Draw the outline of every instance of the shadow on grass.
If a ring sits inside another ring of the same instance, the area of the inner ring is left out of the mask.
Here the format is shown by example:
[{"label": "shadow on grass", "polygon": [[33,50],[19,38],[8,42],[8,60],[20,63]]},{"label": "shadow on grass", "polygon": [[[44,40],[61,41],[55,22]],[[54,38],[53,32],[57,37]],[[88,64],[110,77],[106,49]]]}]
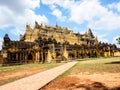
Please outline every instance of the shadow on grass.
[{"label": "shadow on grass", "polygon": [[120,64],[120,61],[113,61],[115,62],[104,63],[107,64]]},{"label": "shadow on grass", "polygon": [[77,85],[76,88],[80,89],[80,88],[84,90],[120,90],[120,87],[109,88],[103,85],[103,84],[99,82],[95,82],[91,84],[90,85],[82,84]]},{"label": "shadow on grass", "polygon": [[77,86],[75,87],[80,89],[81,88],[87,90],[108,90],[108,88],[101,83],[99,82],[95,82],[89,85],[83,84],[81,84]]}]

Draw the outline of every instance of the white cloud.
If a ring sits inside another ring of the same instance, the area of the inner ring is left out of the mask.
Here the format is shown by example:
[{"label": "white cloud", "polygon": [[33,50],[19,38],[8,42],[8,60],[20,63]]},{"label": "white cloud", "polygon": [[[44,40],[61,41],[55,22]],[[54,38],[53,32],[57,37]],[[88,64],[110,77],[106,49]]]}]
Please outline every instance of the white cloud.
[{"label": "white cloud", "polygon": [[108,5],[108,8],[112,9],[116,9],[119,13],[120,11],[120,2],[116,3],[113,3]]},{"label": "white cloud", "polygon": [[103,30],[112,30],[120,28],[120,24],[119,26],[120,20],[120,15],[116,15],[118,14],[111,12],[113,11],[108,11],[108,9],[106,7],[102,6],[98,0],[86,0],[81,3],[77,5],[73,6],[73,8],[71,10],[71,16],[70,20],[71,20],[79,24],[81,24],[85,22],[88,22],[88,27],[90,27],[97,30],[97,29],[101,30],[105,29]]},{"label": "white cloud", "polygon": [[[23,16],[18,16],[18,18],[17,18],[18,20],[15,22],[20,25],[22,24],[22,25],[25,25],[25,23],[29,23],[29,24],[34,25],[34,23],[35,21],[38,21],[39,24],[40,22],[46,22],[47,24],[48,20],[47,17],[45,15],[36,15],[35,12],[29,9],[26,9],[24,13]],[[23,22],[24,24],[22,24]],[[24,17],[23,16],[24,16]],[[21,23],[22,22],[22,23]]]},{"label": "white cloud", "polygon": [[98,41],[104,42],[107,43],[110,41],[107,39],[106,38],[104,35],[100,35],[99,37],[98,35]]},{"label": "white cloud", "polygon": [[[3,40],[0,36],[0,46],[2,46]],[[2,48],[3,47],[0,47],[0,51]]]},{"label": "white cloud", "polygon": [[38,7],[40,7],[40,0],[23,0],[25,1],[19,0],[1,0],[0,2],[0,6],[4,6],[15,12],[17,14],[23,13],[26,8],[29,9],[27,8],[31,9],[34,9]]},{"label": "white cloud", "polygon": [[24,31],[22,30],[19,29],[21,28],[16,28],[12,30],[11,29],[11,33],[14,35],[19,36],[19,35],[24,33]]},{"label": "white cloud", "polygon": [[93,32],[93,34],[97,36],[98,40],[99,41],[107,43],[110,42],[106,37],[108,37],[108,34],[104,33],[103,35],[103,33]]},{"label": "white cloud", "polygon": [[[55,16],[58,20],[63,21],[65,21],[66,17],[67,16],[63,16],[63,14],[61,10],[57,8],[56,4],[59,4],[61,6],[62,4],[62,7],[65,1],[63,0],[42,0],[42,3],[49,5],[50,5],[50,9],[52,10],[51,14]],[[67,1],[68,0],[66,0],[66,1]]]},{"label": "white cloud", "polygon": [[13,15],[14,16],[13,12],[6,7],[2,6],[0,6],[0,20],[1,20],[0,24],[0,28],[2,28],[12,24],[11,22],[14,22],[15,17],[14,19]]},{"label": "white cloud", "polygon": [[39,8],[40,6],[40,0],[25,0],[24,2],[22,1],[24,4],[26,6],[30,8],[35,9],[36,7]]},{"label": "white cloud", "polygon": [[[31,27],[33,27],[36,20],[38,23],[44,22],[48,22],[47,18],[43,15],[36,15],[34,11],[27,9],[26,11],[25,9],[24,18],[23,16],[19,16],[17,17],[17,21],[15,21],[15,24],[17,27],[11,31],[11,33],[17,36],[19,36],[19,35],[24,33],[25,29],[25,27],[26,23],[31,25]],[[22,22],[22,23],[21,24],[21,22]]]},{"label": "white cloud", "polygon": [[67,9],[65,8],[69,9],[76,3],[78,3],[73,0],[41,0],[43,4],[50,5],[59,5],[59,6],[64,8]]},{"label": "white cloud", "polygon": [[107,14],[99,18],[101,19],[94,21],[93,21],[89,23],[88,27],[92,27],[93,29],[100,30],[111,30],[120,29],[120,24],[119,26],[120,20],[120,16],[116,15],[115,15],[111,12],[107,12],[109,13],[105,13]]},{"label": "white cloud", "polygon": [[52,10],[56,9],[58,7],[55,5],[51,5],[50,8]]},{"label": "white cloud", "polygon": [[105,11],[106,10],[103,11],[99,9],[103,8],[101,7],[99,2],[97,1],[99,0],[83,0],[79,1],[69,0],[48,0],[50,1],[46,0],[42,0],[42,3],[49,5],[52,5],[50,6],[55,5],[53,6],[58,5],[61,7],[63,7],[63,8],[68,10],[69,12],[70,10],[70,17],[71,15],[70,20],[75,22],[79,24],[80,24],[87,20],[92,20],[92,18],[94,18],[96,16],[101,16],[97,13],[100,12],[101,12],[101,13]]},{"label": "white cloud", "polygon": [[66,17],[62,15],[62,13],[59,9],[55,9],[52,11],[52,15],[56,16],[59,20],[64,21],[65,21]]},{"label": "white cloud", "polygon": [[[102,15],[101,14],[104,14],[102,13],[106,10],[103,11],[101,10],[102,8],[97,0],[84,0],[83,2],[76,4],[72,5],[71,11],[70,15],[71,14],[70,20],[75,22],[79,24],[81,24],[85,22],[86,21],[90,21],[94,19],[95,17],[98,18]],[[101,13],[99,14],[97,13]]]},{"label": "white cloud", "polygon": [[22,35],[25,30],[25,27],[26,23],[33,25],[34,25],[34,22],[37,21],[40,23],[40,22],[44,22],[47,23],[48,21],[47,17],[44,15],[37,15],[34,10],[35,8],[39,8],[40,6],[40,0],[25,0],[24,2],[21,0],[12,0],[10,3],[10,0],[1,0],[0,3],[0,20],[1,20],[0,24],[0,28],[2,28],[12,26],[16,28],[16,30],[14,30],[10,31],[14,33],[12,34],[18,35],[16,34],[22,33]]},{"label": "white cloud", "polygon": [[[120,20],[120,16],[117,12],[113,12],[112,9],[110,9],[114,7],[115,8],[119,11],[120,11],[120,2],[111,4],[111,6],[109,4],[109,6],[110,8],[106,7],[108,6],[103,6],[100,1],[101,0],[82,0],[78,1],[70,0],[42,0],[42,3],[45,4],[52,6],[53,5],[57,5],[63,8],[68,11],[69,11],[69,15],[65,17],[68,18],[69,18],[69,20],[78,24],[82,24],[87,22],[87,27],[90,27],[96,30],[109,30],[120,29],[120,24],[119,26]],[[71,17],[68,17],[69,16]]]},{"label": "white cloud", "polygon": [[52,11],[52,15],[53,15],[59,19],[61,21],[66,21],[67,16],[64,16],[63,13],[65,12],[63,12],[59,9],[56,7],[59,6],[65,9],[69,10],[70,8],[70,6],[71,8],[74,3],[74,1],[72,0],[42,0],[42,3],[50,6],[50,8]]}]

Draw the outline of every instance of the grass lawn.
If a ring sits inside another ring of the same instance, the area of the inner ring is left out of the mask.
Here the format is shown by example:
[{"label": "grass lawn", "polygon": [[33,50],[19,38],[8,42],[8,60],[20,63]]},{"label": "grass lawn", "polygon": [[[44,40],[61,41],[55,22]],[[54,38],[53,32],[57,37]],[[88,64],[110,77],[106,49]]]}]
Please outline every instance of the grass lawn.
[{"label": "grass lawn", "polygon": [[39,63],[35,63],[37,64],[26,64],[20,65],[8,66],[4,67],[0,66],[0,73],[11,71],[23,69],[28,68],[38,67],[39,68],[44,68],[48,69],[64,64],[62,63],[43,63],[45,64]]},{"label": "grass lawn", "polygon": [[71,69],[71,72],[77,70],[79,72],[87,72],[85,71],[94,72],[120,72],[120,57],[112,57],[110,58],[94,58],[81,60],[77,60],[79,61],[78,64]]},{"label": "grass lawn", "polygon": [[9,66],[4,67],[0,66],[0,85],[7,84],[5,83],[11,82],[24,77],[34,74],[39,72],[44,71],[51,68],[64,64],[65,63],[43,63],[45,64],[40,63],[38,64],[25,64],[21,65]]},{"label": "grass lawn", "polygon": [[59,78],[63,77],[64,76],[69,75],[71,73],[88,72],[94,73],[95,71],[95,73],[98,72],[112,72],[110,73],[115,72],[120,72],[120,57],[111,57],[107,58],[101,57],[99,58],[90,58],[80,59],[76,60],[79,62],[77,64],[67,71],[58,77]]}]

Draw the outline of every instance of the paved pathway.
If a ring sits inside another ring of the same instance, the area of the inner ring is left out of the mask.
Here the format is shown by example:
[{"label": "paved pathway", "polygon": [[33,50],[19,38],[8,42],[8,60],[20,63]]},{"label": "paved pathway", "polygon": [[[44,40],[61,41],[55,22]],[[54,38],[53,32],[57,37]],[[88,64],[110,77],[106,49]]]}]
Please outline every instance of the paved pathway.
[{"label": "paved pathway", "polygon": [[37,90],[44,86],[51,81],[57,77],[61,74],[63,73],[70,68],[76,64],[78,62],[69,62],[65,64],[54,68],[52,69],[47,70],[43,72],[38,73],[28,77],[18,80],[15,81],[4,85],[2,86],[0,86],[0,90]]}]

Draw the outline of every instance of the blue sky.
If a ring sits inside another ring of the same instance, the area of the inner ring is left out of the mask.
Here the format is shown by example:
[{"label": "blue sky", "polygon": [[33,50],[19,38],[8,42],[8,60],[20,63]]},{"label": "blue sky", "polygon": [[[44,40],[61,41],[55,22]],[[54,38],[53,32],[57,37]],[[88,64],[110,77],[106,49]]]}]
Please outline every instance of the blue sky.
[{"label": "blue sky", "polygon": [[12,41],[13,40],[19,40],[19,35],[25,33],[25,28],[26,24],[30,24],[32,28],[34,26],[34,22],[36,21],[40,24],[42,22],[48,25],[53,25],[53,26],[57,24],[63,27],[69,27],[75,32],[85,33],[88,29],[89,28],[91,28],[95,36],[97,36],[99,41],[110,43],[115,43],[116,45],[116,40],[115,40],[119,35],[120,37],[120,0],[23,0],[0,0],[0,50],[2,44],[4,35],[7,33],[8,33]]}]

